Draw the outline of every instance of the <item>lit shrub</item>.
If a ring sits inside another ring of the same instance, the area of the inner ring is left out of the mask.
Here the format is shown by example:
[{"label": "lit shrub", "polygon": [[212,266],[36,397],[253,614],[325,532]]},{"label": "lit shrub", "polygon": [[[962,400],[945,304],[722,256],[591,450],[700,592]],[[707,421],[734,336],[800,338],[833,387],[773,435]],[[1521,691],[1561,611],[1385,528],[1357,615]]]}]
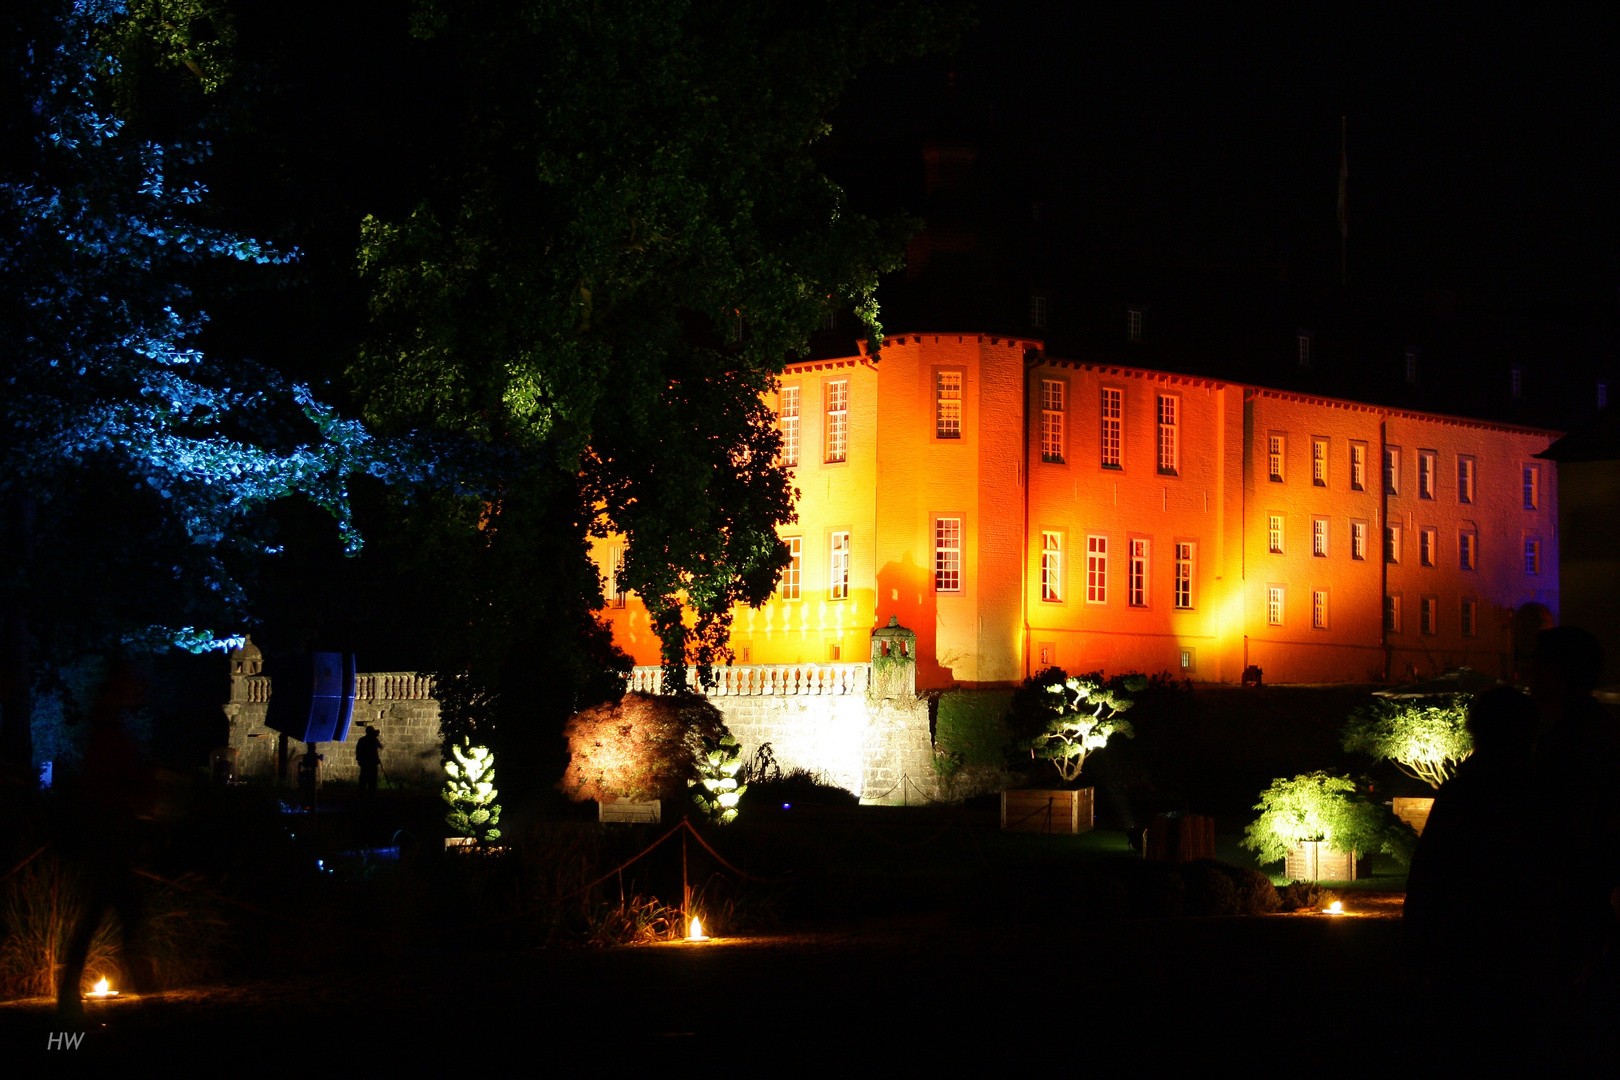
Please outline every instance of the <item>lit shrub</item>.
[{"label": "lit shrub", "polygon": [[1283,861],[1289,851],[1306,842],[1325,842],[1332,851],[1367,854],[1381,851],[1399,860],[1409,859],[1411,846],[1406,835],[1411,830],[1392,816],[1387,809],[1361,797],[1353,780],[1321,771],[1274,781],[1255,807],[1262,815],[1246,829],[1242,845],[1256,852],[1261,864]]},{"label": "lit shrub", "polygon": [[649,695],[630,693],[617,702],[604,704],[571,716],[564,729],[571,758],[558,788],[575,801],[610,801],[616,798],[644,801],[674,797],[698,779],[698,757],[704,737],[718,740],[725,732],[718,710],[697,695]]}]

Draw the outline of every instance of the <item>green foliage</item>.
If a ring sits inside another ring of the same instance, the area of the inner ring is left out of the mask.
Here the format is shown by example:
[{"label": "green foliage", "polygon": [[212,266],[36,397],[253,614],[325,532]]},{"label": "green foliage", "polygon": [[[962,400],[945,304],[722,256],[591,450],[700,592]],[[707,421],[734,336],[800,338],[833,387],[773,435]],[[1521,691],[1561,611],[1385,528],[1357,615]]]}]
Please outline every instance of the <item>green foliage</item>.
[{"label": "green foliage", "polygon": [[556,474],[555,513],[594,535],[621,534],[628,545],[621,579],[646,605],[662,645],[667,687],[681,687],[691,658],[704,676],[726,657],[732,606],[765,602],[789,558],[776,526],[792,520],[792,494],[767,396],[786,358],[803,352],[828,307],[853,309],[875,343],[881,339],[875,295],[879,275],[899,265],[912,220],[876,221],[852,210],[813,157],[837,98],[865,63],[946,45],[963,21],[956,5],[931,1],[735,5],[715,0],[547,0],[495,5],[467,0],[430,0],[417,8],[412,30],[455,88],[445,167],[408,213],[365,220],[359,254],[374,330],[350,372],[369,419],[391,428],[430,426],[515,448]]},{"label": "green foliage", "polygon": [[690,783],[694,786],[693,800],[708,819],[717,824],[728,824],[737,818],[738,802],[748,785],[738,781],[738,774],[745,764],[739,744],[729,731],[725,731],[717,738],[703,736],[696,764],[698,777]]},{"label": "green foliage", "polygon": [[494,755],[486,747],[474,747],[464,740],[463,745],[450,747],[452,758],[443,764],[449,777],[441,796],[450,809],[446,816],[447,824],[460,835],[474,837],[480,844],[500,838],[499,821],[502,808],[494,802],[498,794],[494,786]]},{"label": "green foliage", "polygon": [[1465,726],[1470,695],[1457,694],[1432,702],[1417,701],[1393,702],[1383,700],[1355,711],[1344,726],[1342,743],[1347,751],[1367,754],[1375,761],[1391,760],[1405,773],[1438,789],[1473,750],[1473,742]]},{"label": "green foliage", "polygon": [[1034,757],[1051,761],[1064,782],[1076,781],[1089,754],[1105,747],[1112,736],[1134,737],[1134,728],[1119,716],[1133,705],[1131,694],[1147,688],[1148,678],[1134,673],[1105,680],[1100,671],[1070,678],[1062,669],[1054,667],[1027,680],[1015,694],[1006,720],[1020,748],[1028,750]]},{"label": "green foliage", "polygon": [[1284,860],[1288,851],[1305,841],[1325,841],[1332,850],[1340,852],[1385,853],[1403,861],[1409,859],[1410,849],[1406,836],[1411,830],[1392,817],[1388,810],[1361,797],[1353,780],[1321,771],[1275,780],[1254,807],[1263,813],[1246,830],[1242,845],[1255,852],[1262,864]]},{"label": "green foliage", "polygon": [[1009,736],[1006,716],[1014,692],[1006,690],[953,690],[941,694],[938,700],[935,729],[935,747],[965,767],[994,767],[1003,764]]},{"label": "green foliage", "polygon": [[583,710],[569,719],[564,731],[571,758],[558,788],[575,801],[621,798],[641,801],[670,798],[699,779],[698,763],[707,741],[718,742],[727,734],[718,710],[704,698],[691,694],[655,696],[629,692],[619,701]]}]

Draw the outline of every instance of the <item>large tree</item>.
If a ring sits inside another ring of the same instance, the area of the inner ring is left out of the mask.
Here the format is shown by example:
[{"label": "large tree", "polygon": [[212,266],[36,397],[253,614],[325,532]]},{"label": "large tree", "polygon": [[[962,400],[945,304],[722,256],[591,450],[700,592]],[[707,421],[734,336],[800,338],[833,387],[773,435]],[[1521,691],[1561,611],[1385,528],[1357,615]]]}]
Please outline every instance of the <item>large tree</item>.
[{"label": "large tree", "polygon": [[629,541],[624,576],[650,609],[672,682],[683,683],[688,658],[703,667],[724,659],[732,605],[763,603],[789,558],[774,529],[792,518],[792,494],[766,398],[786,358],[806,350],[810,333],[831,308],[853,309],[878,339],[875,287],[881,273],[896,266],[910,222],[877,222],[852,211],[812,155],[837,98],[864,63],[941,46],[961,22],[960,13],[935,2],[667,0],[424,0],[413,25],[444,73],[458,144],[411,214],[365,222],[360,255],[376,330],[351,371],[371,419],[388,428],[425,424],[513,447],[533,466],[504,480],[483,527],[501,530],[507,496],[543,504],[597,536],[616,530]]},{"label": "large tree", "polygon": [[205,319],[194,287],[214,264],[281,264],[290,255],[207,224],[200,211],[206,192],[194,175],[207,146],[143,138],[111,107],[109,77],[121,69],[115,50],[147,25],[162,25],[154,49],[191,67],[206,85],[210,50],[187,52],[182,34],[144,5],[133,16],[120,0],[58,0],[32,5],[6,23],[1,97],[7,152],[0,184],[0,501],[5,511],[4,655],[0,657],[0,740],[7,763],[27,768],[30,752],[30,690],[37,668],[79,653],[211,648],[219,630],[237,630],[248,615],[242,573],[275,546],[264,531],[262,511],[274,501],[301,495],[334,516],[349,548],[360,542],[350,523],[348,479],[362,473],[388,480],[427,474],[426,459],[379,441],[276,371],[238,359],[226,364],[199,351],[196,340]]}]

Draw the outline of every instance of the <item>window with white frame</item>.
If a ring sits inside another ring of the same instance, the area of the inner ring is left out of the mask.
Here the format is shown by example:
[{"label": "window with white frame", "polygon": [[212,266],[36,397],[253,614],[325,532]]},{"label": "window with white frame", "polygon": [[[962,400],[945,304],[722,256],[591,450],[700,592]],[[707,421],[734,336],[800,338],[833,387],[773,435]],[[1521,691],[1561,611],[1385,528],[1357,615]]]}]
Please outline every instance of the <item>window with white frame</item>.
[{"label": "window with white frame", "polygon": [[835,601],[849,598],[850,580],[850,535],[848,531],[831,533],[830,538],[830,598]]},{"label": "window with white frame", "polygon": [[1047,322],[1047,297],[1043,294],[1032,294],[1029,299],[1029,323],[1032,328],[1040,329],[1045,327]]},{"label": "window with white frame", "polygon": [[1512,397],[1516,399],[1522,397],[1523,387],[1523,375],[1522,368],[1518,366],[1513,366],[1510,371],[1510,392]]},{"label": "window with white frame", "polygon": [[1350,557],[1354,560],[1365,560],[1366,556],[1369,523],[1361,520],[1352,520],[1350,528]]},{"label": "window with white frame", "polygon": [[802,537],[794,536],[785,538],[789,550],[790,560],[788,567],[784,570],[779,589],[781,599],[787,601],[798,601],[801,597],[802,557]]},{"label": "window with white frame", "polygon": [[1461,504],[1473,504],[1475,497],[1475,479],[1476,471],[1474,458],[1470,456],[1458,456],[1458,499]]},{"label": "window with white frame", "polygon": [[1328,440],[1324,438],[1312,438],[1312,481],[1314,486],[1323,487],[1327,486],[1329,445]]},{"label": "window with white frame", "polygon": [[1328,519],[1324,517],[1315,517],[1312,522],[1312,553],[1314,557],[1324,558],[1328,557],[1329,534],[1330,524]]},{"label": "window with white frame", "polygon": [[1405,354],[1405,381],[1410,384],[1415,384],[1418,380],[1418,353],[1414,350],[1407,350]]},{"label": "window with white frame", "polygon": [[1420,451],[1418,455],[1418,495],[1420,499],[1435,499],[1435,482],[1436,454],[1431,451]]},{"label": "window with white frame", "polygon": [[1420,634],[1433,636],[1438,633],[1437,624],[1437,616],[1438,598],[1433,596],[1422,596],[1420,600]]},{"label": "window with white frame", "polygon": [[1460,600],[1459,619],[1459,627],[1461,635],[1465,637],[1472,637],[1477,636],[1477,600],[1465,597]]},{"label": "window with white frame", "polygon": [[1041,447],[1042,461],[1060,463],[1064,461],[1065,414],[1065,394],[1066,384],[1061,380],[1043,379],[1041,385]]},{"label": "window with white frame", "polygon": [[962,588],[962,519],[955,517],[940,517],[935,519],[935,587],[937,592],[959,592]]},{"label": "window with white frame", "polygon": [[1143,315],[1141,309],[1129,309],[1127,313],[1127,325],[1128,339],[1132,341],[1140,341],[1142,337]]},{"label": "window with white frame", "polygon": [[1271,434],[1268,439],[1268,474],[1270,482],[1284,483],[1285,453],[1285,436],[1278,434]]},{"label": "window with white frame", "polygon": [[1122,406],[1123,390],[1116,388],[1103,387],[1101,391],[1100,404],[1101,426],[1101,465],[1106,468],[1120,468],[1122,464]]},{"label": "window with white frame", "polygon": [[1526,538],[1524,542],[1524,567],[1526,575],[1539,575],[1541,563],[1540,556],[1540,540],[1532,538]]},{"label": "window with white frame", "polygon": [[1402,527],[1397,525],[1389,525],[1384,528],[1385,548],[1385,562],[1397,565],[1400,561],[1401,551]]},{"label": "window with white frame", "polygon": [[1436,566],[1437,550],[1437,531],[1432,528],[1425,528],[1420,530],[1420,547],[1419,551],[1420,559],[1420,565],[1424,567],[1432,567]]},{"label": "window with white frame", "polygon": [[621,546],[613,546],[609,552],[608,564],[609,568],[608,593],[611,608],[625,608],[627,592],[625,584],[624,568],[626,549]]},{"label": "window with white frame", "polygon": [[1307,334],[1297,335],[1298,363],[1299,367],[1308,367],[1311,360],[1311,336]]},{"label": "window with white frame", "polygon": [[1459,531],[1459,567],[1463,570],[1474,570],[1476,566],[1477,534],[1469,530]]},{"label": "window with white frame", "polygon": [[799,463],[800,441],[800,386],[783,386],[780,392],[779,401],[779,420],[782,443],[782,454],[783,464],[794,467]]},{"label": "window with white frame", "polygon": [[1267,620],[1269,625],[1276,626],[1283,625],[1285,590],[1283,586],[1273,585],[1267,587]]},{"label": "window with white frame", "polygon": [[1384,599],[1384,628],[1386,632],[1395,633],[1401,632],[1401,597],[1397,595],[1386,595]]},{"label": "window with white frame", "polygon": [[1400,463],[1400,448],[1387,446],[1384,449],[1384,486],[1386,494],[1393,495],[1399,495]]},{"label": "window with white frame", "polygon": [[1268,549],[1271,554],[1282,554],[1284,550],[1284,520],[1283,515],[1277,514],[1268,515]]},{"label": "window with white frame", "polygon": [[1096,535],[1088,535],[1087,541],[1086,586],[1086,603],[1105,604],[1107,600],[1108,542],[1106,536]]},{"label": "window with white frame", "polygon": [[1063,598],[1062,558],[1063,554],[1063,533],[1056,531],[1043,531],[1042,536],[1041,571],[1041,600],[1049,602],[1061,602]]},{"label": "window with white frame", "polygon": [[1180,398],[1172,395],[1158,395],[1157,401],[1158,421],[1158,469],[1161,474],[1175,474],[1179,466],[1179,432]]},{"label": "window with white frame", "polygon": [[1350,484],[1352,491],[1365,491],[1366,481],[1366,462],[1367,446],[1362,443],[1351,443],[1350,448]]},{"label": "window with white frame", "polygon": [[825,385],[825,419],[824,460],[829,463],[843,462],[847,458],[849,387],[848,380],[830,380]]},{"label": "window with white frame", "polygon": [[960,439],[962,430],[962,405],[963,373],[954,371],[936,372],[936,437],[942,439]]},{"label": "window with white frame", "polygon": [[1194,604],[1193,582],[1194,578],[1195,546],[1193,542],[1176,542],[1175,549],[1175,608],[1185,610],[1192,609]]},{"label": "window with white frame", "polygon": [[1540,501],[1540,470],[1538,465],[1527,465],[1522,467],[1522,501],[1524,510],[1538,510]]},{"label": "window with white frame", "polygon": [[1149,602],[1150,540],[1143,538],[1133,538],[1129,540],[1130,556],[1128,586],[1128,602],[1130,606],[1145,607]]},{"label": "window with white frame", "polygon": [[1328,591],[1317,588],[1312,594],[1312,625],[1314,629],[1323,630],[1328,629]]}]

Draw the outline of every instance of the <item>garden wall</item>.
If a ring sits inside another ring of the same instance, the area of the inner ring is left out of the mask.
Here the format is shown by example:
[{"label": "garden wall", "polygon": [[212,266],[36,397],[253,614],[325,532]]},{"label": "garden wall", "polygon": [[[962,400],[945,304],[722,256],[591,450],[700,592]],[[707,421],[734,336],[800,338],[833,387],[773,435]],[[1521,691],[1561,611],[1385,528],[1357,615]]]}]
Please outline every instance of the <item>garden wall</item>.
[{"label": "garden wall", "polygon": [[[388,782],[407,785],[435,785],[441,780],[441,744],[438,703],[431,698],[431,681],[412,673],[360,673],[356,678],[356,699],[350,731],[344,743],[321,743],[323,781],[358,781],[355,747],[369,725],[377,728],[383,747],[380,764]],[[275,780],[277,772],[277,749],[282,734],[264,725],[271,690],[270,679],[261,673],[259,652],[251,645],[232,654],[231,698],[223,707],[229,723],[229,745],[238,751],[237,770],[241,779]],[[296,757],[305,751],[304,743],[289,739],[288,779],[295,775]]]}]

